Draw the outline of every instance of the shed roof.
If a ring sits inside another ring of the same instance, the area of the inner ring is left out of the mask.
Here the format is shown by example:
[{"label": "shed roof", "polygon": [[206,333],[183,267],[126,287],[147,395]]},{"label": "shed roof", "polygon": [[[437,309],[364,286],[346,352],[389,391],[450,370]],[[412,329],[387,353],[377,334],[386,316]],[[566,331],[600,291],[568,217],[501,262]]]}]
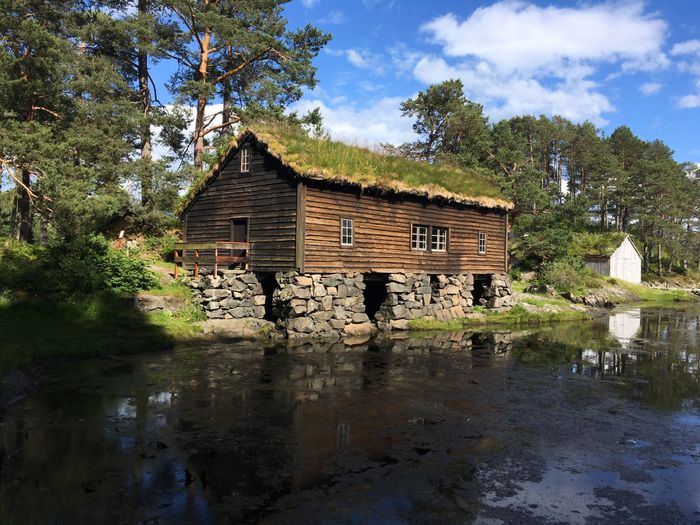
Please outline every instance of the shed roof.
[{"label": "shed roof", "polygon": [[577,235],[572,244],[570,250],[572,254],[587,258],[604,258],[611,257],[626,239],[630,239],[630,243],[639,254],[639,251],[630,237],[630,236],[623,232],[609,232],[607,233],[587,233]]},{"label": "shed roof", "polygon": [[457,203],[504,210],[512,209],[513,204],[504,197],[482,170],[464,170],[391,156],[357,146],[352,146],[336,141],[312,138],[300,130],[267,127],[261,126],[254,130],[247,128],[241,131],[230,143],[226,151],[212,167],[192,188],[181,204],[180,211],[183,212],[217,175],[231,154],[247,141],[254,141],[302,180],[321,180],[389,193],[413,195],[436,201]]}]

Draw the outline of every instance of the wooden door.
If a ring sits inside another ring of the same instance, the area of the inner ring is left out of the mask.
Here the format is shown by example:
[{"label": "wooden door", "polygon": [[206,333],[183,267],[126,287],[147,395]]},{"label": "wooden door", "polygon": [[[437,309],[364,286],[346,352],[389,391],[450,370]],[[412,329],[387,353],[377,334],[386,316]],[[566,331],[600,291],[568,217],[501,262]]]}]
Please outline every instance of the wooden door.
[{"label": "wooden door", "polygon": [[[230,224],[230,242],[248,242],[248,238],[249,222],[248,218],[232,218]],[[231,250],[231,256],[243,257],[247,255],[246,250]]]}]

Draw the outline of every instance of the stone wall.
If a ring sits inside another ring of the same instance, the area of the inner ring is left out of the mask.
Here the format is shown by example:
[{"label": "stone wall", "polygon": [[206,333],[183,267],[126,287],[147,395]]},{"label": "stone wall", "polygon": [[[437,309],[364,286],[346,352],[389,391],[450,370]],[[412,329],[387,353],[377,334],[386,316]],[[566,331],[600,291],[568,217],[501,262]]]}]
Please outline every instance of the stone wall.
[{"label": "stone wall", "polygon": [[490,285],[485,288],[479,301],[480,305],[484,306],[491,309],[509,308],[515,305],[515,300],[511,286],[511,281],[507,274],[493,274]]},{"label": "stone wall", "polygon": [[473,305],[472,293],[474,281],[472,274],[463,274],[452,276],[438,275],[433,277],[423,274],[396,273],[390,274],[387,285],[387,298],[375,317],[380,329],[408,329],[408,322],[413,319],[432,317],[442,320],[449,320],[464,317],[470,310]]},{"label": "stone wall", "polygon": [[368,333],[373,329],[365,312],[363,275],[359,273],[341,274],[309,274],[301,275],[296,272],[276,273],[276,278],[278,285],[273,295],[273,313],[277,319],[277,326],[286,331],[288,338],[307,337],[336,337],[340,334],[349,335]]},{"label": "stone wall", "polygon": [[255,274],[241,270],[220,271],[218,276],[210,275],[189,278],[187,281],[193,292],[195,299],[204,309],[208,319],[245,318],[253,318],[262,319],[265,315],[265,297],[262,287]]},{"label": "stone wall", "polygon": [[[275,274],[277,284],[272,295],[272,315],[276,320],[276,326],[290,338],[351,336],[370,333],[374,328],[365,311],[365,281],[362,273],[334,274],[301,274],[294,271]],[[407,330],[410,320],[428,317],[446,321],[467,317],[473,306],[474,277],[470,274],[432,276],[409,273],[392,273],[387,276],[386,296],[375,317],[379,330]],[[266,298],[261,284],[255,274],[241,270],[230,270],[187,280],[197,301],[204,309],[209,319],[245,318],[264,319]],[[494,274],[478,303],[488,308],[508,308],[515,304],[508,276],[504,274]]]}]

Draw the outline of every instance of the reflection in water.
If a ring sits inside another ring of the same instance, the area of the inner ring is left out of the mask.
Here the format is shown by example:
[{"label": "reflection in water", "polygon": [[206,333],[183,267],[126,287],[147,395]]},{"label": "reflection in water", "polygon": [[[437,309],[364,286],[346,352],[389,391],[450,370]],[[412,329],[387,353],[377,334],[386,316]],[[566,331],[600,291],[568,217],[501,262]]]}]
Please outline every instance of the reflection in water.
[{"label": "reflection in water", "polygon": [[[545,503],[561,500],[559,477],[573,470],[580,473],[566,498],[577,498],[576,485],[589,494],[574,505],[581,519],[605,517],[600,486],[633,491],[632,479],[652,476],[659,490],[669,493],[657,506],[677,498],[682,513],[700,512],[700,503],[679,489],[674,497],[674,469],[653,473],[664,465],[662,456],[644,456],[648,449],[674,455],[678,472],[687,472],[699,462],[674,445],[674,429],[697,428],[698,374],[698,310],[633,310],[593,323],[579,323],[523,332],[451,332],[419,337],[403,334],[335,343],[295,342],[283,347],[255,342],[208,344],[171,353],[128,358],[132,366],[110,360],[77,362],[47,373],[39,394],[12,408],[0,425],[0,523],[233,523],[263,520],[312,523],[322,521],[465,522],[477,517],[518,523],[525,516],[576,522],[563,505],[556,512]],[[669,419],[638,405],[623,405],[629,397],[676,411]],[[633,443],[649,443],[630,451],[622,462],[619,449]],[[620,470],[596,475],[614,457]],[[665,446],[652,448],[656,431]]]},{"label": "reflection in water", "polygon": [[608,328],[612,336],[618,340],[623,348],[629,348],[632,342],[637,335],[641,325],[641,308],[632,308],[612,314],[608,319]]}]

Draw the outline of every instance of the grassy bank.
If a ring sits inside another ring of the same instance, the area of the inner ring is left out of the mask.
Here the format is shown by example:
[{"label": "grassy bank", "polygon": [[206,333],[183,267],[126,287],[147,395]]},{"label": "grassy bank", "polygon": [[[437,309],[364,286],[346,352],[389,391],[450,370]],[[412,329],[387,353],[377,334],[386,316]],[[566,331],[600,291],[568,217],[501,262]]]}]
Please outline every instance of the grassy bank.
[{"label": "grassy bank", "polygon": [[33,300],[17,301],[0,301],[0,362],[0,374],[12,367],[25,368],[36,361],[59,357],[85,357],[153,351],[172,347],[175,342],[194,336],[198,330],[191,321],[196,320],[197,312],[188,308],[174,314],[163,312],[144,314],[131,307],[126,298],[115,294],[103,293],[86,298],[61,301]]},{"label": "grassy bank", "polygon": [[453,330],[494,325],[508,325],[512,326],[525,325],[533,325],[556,322],[587,320],[592,318],[591,314],[584,309],[574,308],[555,299],[550,300],[546,298],[527,299],[538,304],[532,304],[533,308],[527,308],[529,302],[524,305],[518,305],[507,311],[497,311],[487,310],[476,306],[474,310],[475,315],[466,318],[447,321],[442,321],[434,319],[418,319],[408,322],[411,330]]}]

